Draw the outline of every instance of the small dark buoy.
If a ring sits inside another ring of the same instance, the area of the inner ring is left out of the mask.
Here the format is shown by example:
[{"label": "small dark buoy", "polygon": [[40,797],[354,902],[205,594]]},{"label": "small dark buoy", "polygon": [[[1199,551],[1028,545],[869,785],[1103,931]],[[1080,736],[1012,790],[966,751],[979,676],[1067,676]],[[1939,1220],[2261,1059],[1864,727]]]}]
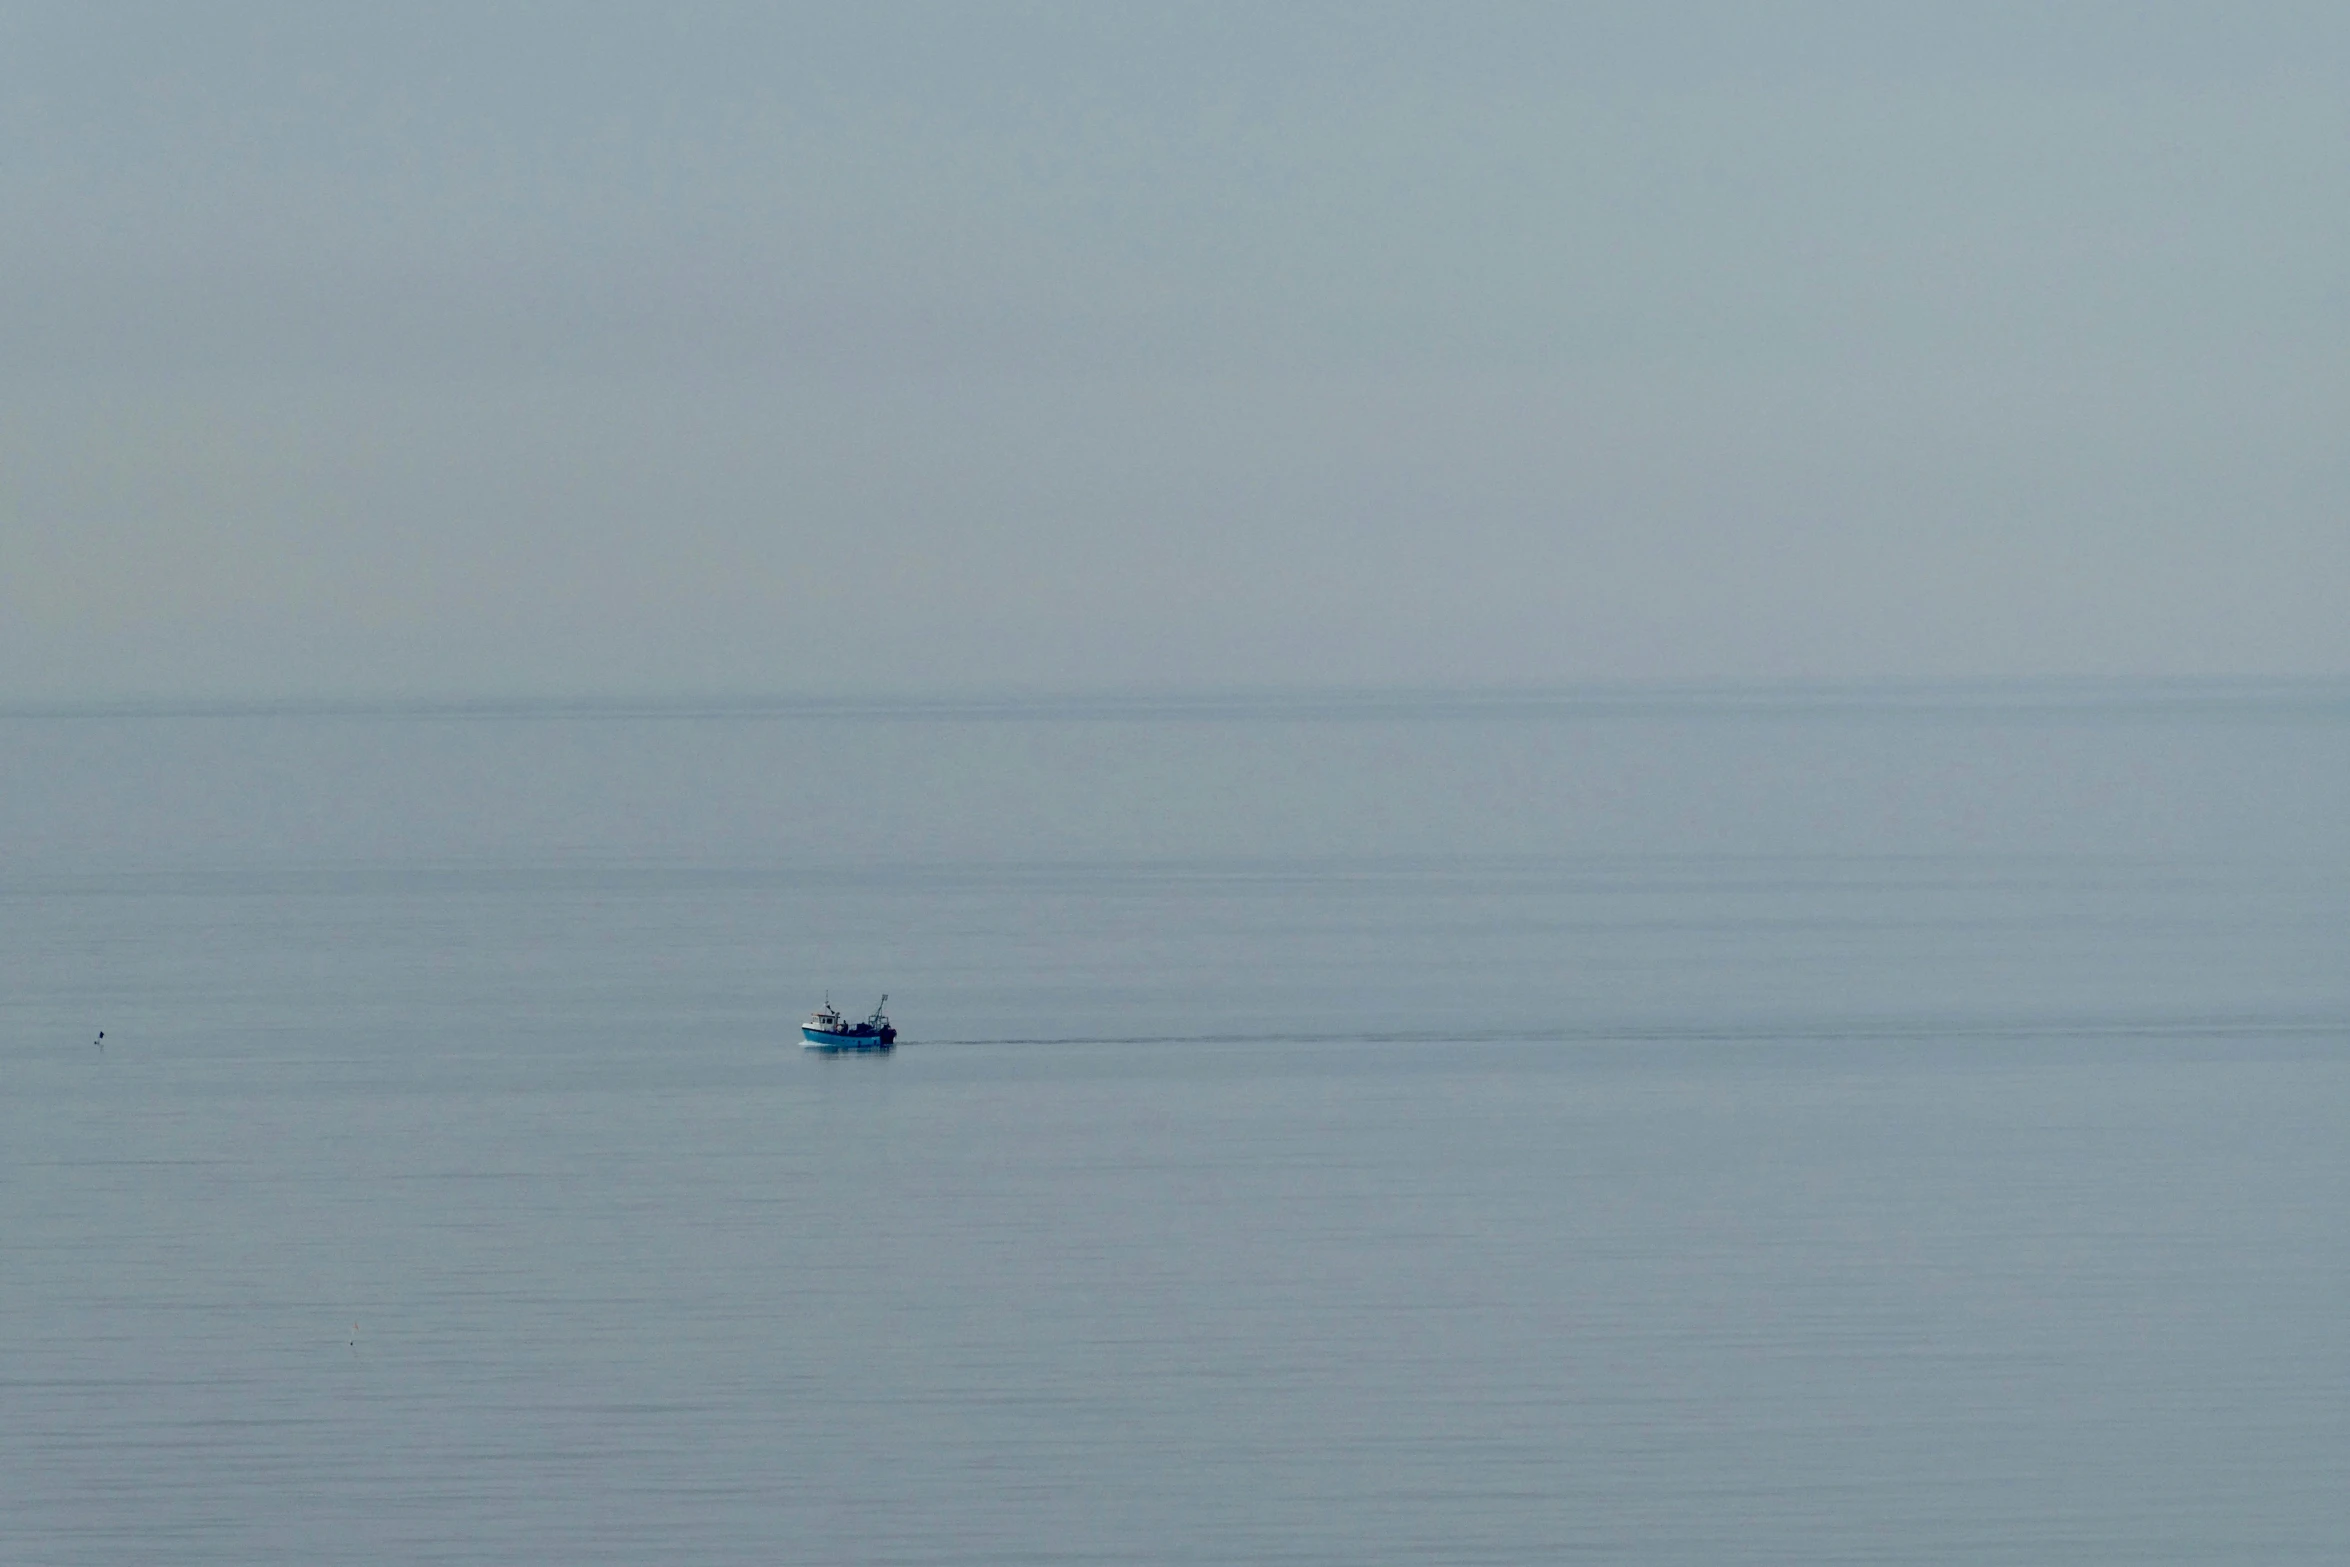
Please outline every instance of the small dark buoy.
[{"label": "small dark buoy", "polygon": [[103,1043],[105,1037],[104,1030],[98,1032],[96,1040],[94,1042],[100,1053],[103,1053],[104,1048]]}]

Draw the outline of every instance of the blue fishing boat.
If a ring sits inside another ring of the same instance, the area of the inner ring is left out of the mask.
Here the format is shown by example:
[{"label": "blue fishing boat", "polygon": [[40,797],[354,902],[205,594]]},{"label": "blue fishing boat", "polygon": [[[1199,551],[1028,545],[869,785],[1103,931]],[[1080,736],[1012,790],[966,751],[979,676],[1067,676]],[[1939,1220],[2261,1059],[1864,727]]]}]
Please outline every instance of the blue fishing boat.
[{"label": "blue fishing boat", "polygon": [[802,1029],[805,1049],[824,1052],[887,1052],[893,1048],[897,1033],[884,1011],[887,999],[885,994],[870,1016],[861,1022],[850,1023],[828,1002],[807,1020]]}]

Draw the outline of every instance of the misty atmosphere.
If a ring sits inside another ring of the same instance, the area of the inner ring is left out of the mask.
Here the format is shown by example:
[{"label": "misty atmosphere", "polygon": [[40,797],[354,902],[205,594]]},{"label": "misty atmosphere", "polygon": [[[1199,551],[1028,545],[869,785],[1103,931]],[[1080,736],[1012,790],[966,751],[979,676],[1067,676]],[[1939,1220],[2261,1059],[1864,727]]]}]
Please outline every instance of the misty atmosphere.
[{"label": "misty atmosphere", "polygon": [[2344,1562],[2350,1369],[2350,614],[2350,9],[2313,3],[1771,4],[66,4],[0,4],[0,1557],[45,1567],[636,1563],[1421,1567]]},{"label": "misty atmosphere", "polygon": [[155,697],[548,695],[2160,676],[2343,674],[2350,318],[2338,261],[2350,239],[2350,20],[2331,5],[895,5],[891,6],[11,5],[0,27],[0,697],[39,702]]}]

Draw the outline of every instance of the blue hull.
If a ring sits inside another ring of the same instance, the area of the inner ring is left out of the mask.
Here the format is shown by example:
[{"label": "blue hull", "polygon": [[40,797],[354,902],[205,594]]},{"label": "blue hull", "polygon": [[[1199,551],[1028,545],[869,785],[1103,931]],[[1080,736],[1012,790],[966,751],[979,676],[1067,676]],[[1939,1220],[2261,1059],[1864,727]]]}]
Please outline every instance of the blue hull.
[{"label": "blue hull", "polygon": [[840,1034],[803,1026],[804,1049],[831,1052],[859,1052],[878,1053],[890,1051],[894,1046],[894,1030],[886,1034]]}]

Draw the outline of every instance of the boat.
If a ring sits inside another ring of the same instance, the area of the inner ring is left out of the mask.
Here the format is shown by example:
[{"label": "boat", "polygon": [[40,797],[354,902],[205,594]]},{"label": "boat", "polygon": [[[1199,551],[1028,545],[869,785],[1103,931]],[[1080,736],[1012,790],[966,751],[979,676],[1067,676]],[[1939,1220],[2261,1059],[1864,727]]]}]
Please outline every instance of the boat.
[{"label": "boat", "polygon": [[887,1052],[893,1048],[897,1033],[884,1011],[887,999],[885,994],[870,1016],[863,1021],[850,1023],[827,1001],[821,1009],[811,1015],[802,1028],[804,1049],[823,1052]]}]

